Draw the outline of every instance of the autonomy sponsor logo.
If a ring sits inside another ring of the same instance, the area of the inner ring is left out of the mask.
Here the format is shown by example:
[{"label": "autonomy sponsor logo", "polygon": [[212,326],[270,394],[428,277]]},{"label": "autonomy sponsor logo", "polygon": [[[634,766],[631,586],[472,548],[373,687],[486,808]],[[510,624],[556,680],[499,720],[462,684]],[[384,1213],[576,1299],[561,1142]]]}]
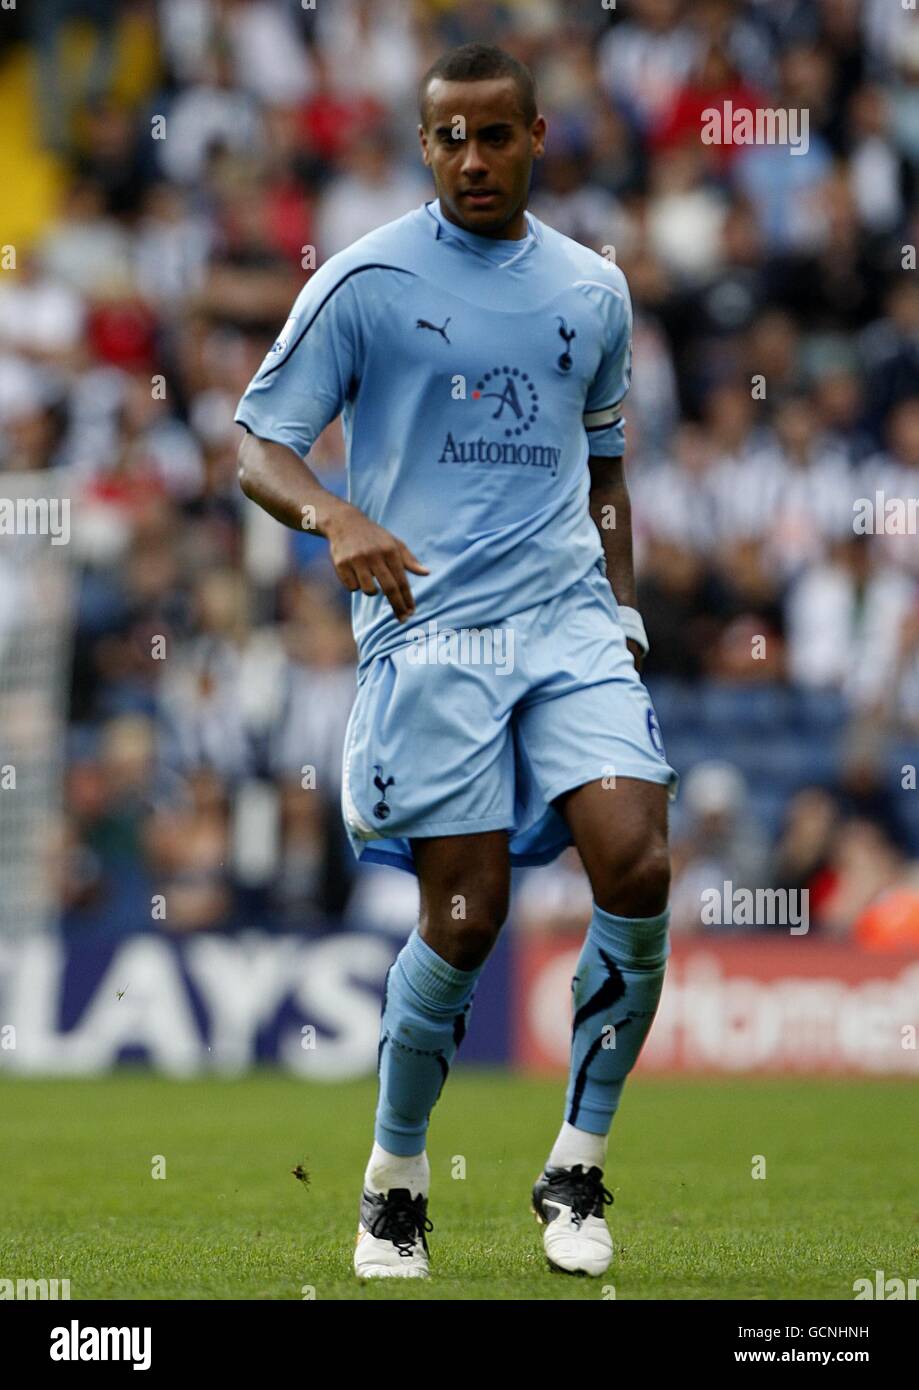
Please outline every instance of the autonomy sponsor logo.
[{"label": "autonomy sponsor logo", "polygon": [[477,380],[469,398],[473,403],[496,401],[495,409],[489,412],[489,419],[503,428],[504,442],[489,440],[483,436],[470,440],[457,440],[452,431],[447,432],[438,461],[442,463],[526,466],[547,469],[554,478],[557,473],[561,452],[560,448],[539,443],[522,442],[522,437],[530,431],[539,416],[539,395],[530,374],[517,367],[505,365],[494,367]]},{"label": "autonomy sponsor logo", "polygon": [[452,432],[447,432],[438,462],[465,464],[483,463],[505,465],[520,465],[548,469],[554,477],[557,473],[561,451],[558,447],[535,444],[523,444],[490,442],[481,437],[471,441],[456,441]]},{"label": "autonomy sponsor logo", "polygon": [[490,419],[503,422],[505,436],[520,435],[528,431],[537,418],[539,411],[539,395],[529,375],[518,368],[506,366],[494,368],[477,381],[471,395],[473,401],[494,399],[499,403]]}]

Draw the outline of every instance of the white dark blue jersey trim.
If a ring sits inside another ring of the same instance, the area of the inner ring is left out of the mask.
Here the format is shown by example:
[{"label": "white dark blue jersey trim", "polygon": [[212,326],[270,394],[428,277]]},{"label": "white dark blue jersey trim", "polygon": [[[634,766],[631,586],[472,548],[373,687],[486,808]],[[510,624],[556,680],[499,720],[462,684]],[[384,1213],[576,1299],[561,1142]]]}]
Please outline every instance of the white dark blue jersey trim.
[{"label": "white dark blue jersey trim", "polygon": [[611,406],[587,413],[583,417],[585,429],[589,432],[605,429],[622,417],[622,402],[617,402]]},{"label": "white dark blue jersey trim", "polygon": [[277,361],[260,374],[262,381],[289,361],[306,336],[327,303],[344,284],[355,275],[369,270],[378,269],[392,270],[411,275],[415,273],[405,267],[386,263],[374,262],[357,266],[348,271],[326,294],[300,334],[287,351],[279,355]]},{"label": "white dark blue jersey trim", "polygon": [[614,286],[605,282],[589,279],[582,279],[574,282],[574,287],[590,286],[594,286],[609,292],[621,300],[625,300],[623,294]]}]

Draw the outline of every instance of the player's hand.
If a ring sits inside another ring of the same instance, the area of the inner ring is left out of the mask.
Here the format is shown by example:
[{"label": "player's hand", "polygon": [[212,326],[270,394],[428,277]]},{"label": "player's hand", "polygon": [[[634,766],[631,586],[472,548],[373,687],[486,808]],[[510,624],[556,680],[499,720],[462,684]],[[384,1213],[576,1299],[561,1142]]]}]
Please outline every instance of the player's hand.
[{"label": "player's hand", "polygon": [[403,623],[414,614],[415,604],[405,571],[423,576],[430,573],[401,540],[349,504],[337,513],[326,528],[332,561],[339,579],[352,593],[359,590],[368,595],[385,594],[398,620]]},{"label": "player's hand", "polygon": [[644,653],[637,643],[631,639],[627,639],[626,644],[628,649],[633,656],[636,670],[640,674],[644,657]]}]

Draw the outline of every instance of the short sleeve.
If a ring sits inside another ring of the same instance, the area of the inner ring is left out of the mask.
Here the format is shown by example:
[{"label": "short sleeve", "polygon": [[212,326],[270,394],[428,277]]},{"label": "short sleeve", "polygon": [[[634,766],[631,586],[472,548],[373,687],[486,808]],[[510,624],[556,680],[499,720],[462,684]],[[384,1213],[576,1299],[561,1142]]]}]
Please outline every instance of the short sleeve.
[{"label": "short sleeve", "polygon": [[260,438],[280,442],[304,458],[324,428],[340,413],[352,389],[362,355],[360,310],[353,275],[335,279],[323,271],[314,275],[299,294],[287,320],[240,401],[234,419]]},{"label": "short sleeve", "polygon": [[616,288],[605,289],[597,286],[595,292],[597,305],[603,315],[604,331],[604,347],[599,367],[589,390],[585,404],[584,424],[588,437],[590,455],[600,457],[622,457],[625,447],[623,406],[631,381],[632,335],[632,310],[626,282],[620,273]]}]

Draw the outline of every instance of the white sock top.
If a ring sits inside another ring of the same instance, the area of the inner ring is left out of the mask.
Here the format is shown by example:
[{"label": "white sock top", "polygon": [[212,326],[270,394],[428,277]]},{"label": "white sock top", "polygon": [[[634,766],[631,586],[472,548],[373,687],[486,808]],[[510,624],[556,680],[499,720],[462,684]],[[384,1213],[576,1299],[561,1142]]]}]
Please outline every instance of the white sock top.
[{"label": "white sock top", "polygon": [[364,1186],[367,1191],[375,1195],[383,1194],[394,1188],[408,1189],[412,1197],[428,1196],[430,1181],[430,1167],[426,1151],[409,1157],[391,1154],[375,1142],[364,1174]]},{"label": "white sock top", "polygon": [[605,1166],[608,1136],[594,1134],[577,1128],[566,1122],[562,1123],[560,1131],[547,1161],[547,1166],[569,1168],[579,1164],[586,1169],[595,1166],[602,1170]]}]

